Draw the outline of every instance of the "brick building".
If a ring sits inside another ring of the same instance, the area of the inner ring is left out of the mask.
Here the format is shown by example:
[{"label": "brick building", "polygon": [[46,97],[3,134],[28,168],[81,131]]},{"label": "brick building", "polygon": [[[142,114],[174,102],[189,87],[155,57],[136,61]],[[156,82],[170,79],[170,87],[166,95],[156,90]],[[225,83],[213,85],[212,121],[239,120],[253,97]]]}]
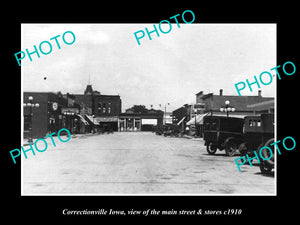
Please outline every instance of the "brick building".
[{"label": "brick building", "polygon": [[196,94],[196,104],[187,104],[173,111],[173,123],[181,126],[183,132],[188,125],[190,134],[194,134],[196,128],[196,133],[201,136],[202,130],[203,117],[209,114],[221,116],[227,116],[227,112],[221,112],[219,108],[225,107],[225,101],[229,101],[229,105],[236,110],[230,111],[229,114],[230,117],[236,117],[243,118],[248,115],[253,115],[258,114],[264,112],[269,112],[274,113],[274,97],[262,97],[261,91],[258,91],[258,95],[254,96],[246,96],[228,95],[224,95],[221,88],[218,95],[212,93],[204,94],[202,90]]},{"label": "brick building", "polygon": [[[75,118],[77,113],[79,113],[80,107],[79,105],[73,102],[71,98],[64,98],[60,92],[56,93],[48,92],[23,92],[23,102],[24,134],[24,138],[28,138],[32,135],[33,138],[43,137],[49,133],[56,132],[56,133],[62,128],[67,128],[72,134],[75,130],[76,123],[80,124],[80,118]],[[27,103],[38,104],[38,107],[32,107]],[[30,96],[33,100],[28,100]]]},{"label": "brick building", "polygon": [[[196,94],[196,104],[203,104],[204,108],[203,107],[202,113],[211,113],[214,115],[226,116],[226,113],[220,111],[220,108],[225,106],[225,101],[229,101],[230,103],[229,105],[235,108],[235,112],[229,112],[229,115],[233,117],[243,117],[247,115],[254,115],[256,110],[252,107],[248,107],[248,105],[251,105],[264,102],[269,101],[274,105],[274,98],[272,97],[262,97],[262,95],[261,90],[258,91],[258,95],[254,96],[247,96],[227,95],[223,95],[223,89],[220,89],[219,94],[220,95],[216,95],[212,93],[207,94],[203,94],[202,90],[200,92]],[[195,113],[200,114],[202,114],[198,112],[197,112]]]},{"label": "brick building", "polygon": [[81,114],[85,114],[95,125],[100,126],[100,129],[112,129],[117,132],[118,128],[118,118],[121,112],[121,103],[122,105],[121,99],[119,95],[102,95],[100,92],[93,90],[92,85],[87,85],[86,90],[85,88],[84,94],[72,94],[75,98],[75,103],[79,104],[81,109]]},{"label": "brick building", "polygon": [[192,105],[190,104],[186,104],[179,108],[178,108],[172,112],[173,125],[174,124],[176,124],[181,127],[180,128],[180,129],[182,133],[185,129],[186,124],[191,118],[191,113]]},{"label": "brick building", "polygon": [[[100,92],[93,90],[91,85],[87,85],[87,87],[83,94],[67,94],[48,92],[24,92],[23,94],[24,138],[36,138],[43,137],[50,133],[57,132],[62,128],[67,128],[72,133],[82,133],[94,131],[98,129],[112,129],[116,131],[118,130],[118,117],[121,112],[121,100],[119,95],[101,95]],[[38,103],[39,107],[28,106]]]}]

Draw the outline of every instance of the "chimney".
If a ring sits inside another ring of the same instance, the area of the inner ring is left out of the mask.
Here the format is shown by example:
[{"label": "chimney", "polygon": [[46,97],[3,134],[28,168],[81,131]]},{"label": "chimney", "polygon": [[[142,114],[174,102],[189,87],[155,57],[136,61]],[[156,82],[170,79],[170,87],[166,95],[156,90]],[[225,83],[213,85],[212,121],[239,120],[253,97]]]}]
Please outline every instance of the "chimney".
[{"label": "chimney", "polygon": [[262,97],[261,92],[261,90],[258,90],[258,97]]},{"label": "chimney", "polygon": [[220,89],[219,91],[219,95],[222,96],[223,94],[223,89]]}]

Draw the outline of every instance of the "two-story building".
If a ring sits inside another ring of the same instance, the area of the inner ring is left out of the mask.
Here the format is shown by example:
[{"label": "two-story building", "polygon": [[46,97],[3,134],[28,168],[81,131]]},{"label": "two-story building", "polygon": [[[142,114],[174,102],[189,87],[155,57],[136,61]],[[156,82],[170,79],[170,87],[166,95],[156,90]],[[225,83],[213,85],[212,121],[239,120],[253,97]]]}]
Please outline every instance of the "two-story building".
[{"label": "two-story building", "polygon": [[88,84],[83,94],[74,94],[75,102],[80,105],[82,114],[84,114],[88,119],[90,121],[104,130],[109,129],[116,131],[118,130],[118,118],[121,112],[121,103],[122,105],[121,99],[119,95],[103,95],[99,92],[93,90],[92,85]]},{"label": "two-story building", "polygon": [[191,118],[191,114],[192,104],[186,104],[181,107],[178,108],[172,112],[172,123],[177,125],[180,126],[181,133],[185,131],[186,124]]},{"label": "two-story building", "polygon": [[80,106],[73,101],[71,95],[66,98],[60,92],[56,93],[50,92],[23,92],[23,102],[24,138],[36,138],[43,137],[50,133],[55,132],[57,133],[61,128],[66,128],[72,133],[79,133],[81,123],[87,122],[82,118],[78,116],[80,110]]},{"label": "two-story building", "polygon": [[262,97],[262,93],[260,89],[257,96],[248,96],[226,95],[223,94],[223,89],[220,90],[218,95],[211,93],[205,94],[201,91],[196,94],[196,104],[202,104],[203,108],[202,112],[196,114],[201,114],[210,113],[214,115],[226,116],[227,112],[221,111],[220,108],[226,108],[226,103],[229,103],[228,106],[230,109],[234,108],[234,110],[230,110],[228,113],[232,117],[243,117],[249,115],[254,115],[256,110],[252,107],[247,106],[259,103],[263,104],[263,102],[271,102],[271,104],[274,104],[274,97]]},{"label": "two-story building", "polygon": [[265,105],[265,103],[268,103],[268,107],[274,109],[274,97],[262,97],[261,90],[258,91],[258,95],[254,96],[248,96],[226,95],[223,94],[223,89],[219,89],[219,96],[212,93],[204,94],[202,90],[196,94],[196,103],[193,107],[191,119],[185,124],[190,126],[194,129],[196,128],[196,132],[201,135],[203,128],[202,129],[203,121],[203,117],[206,115],[228,116],[233,117],[244,118],[245,116],[252,115],[256,114],[257,110],[257,105]]}]

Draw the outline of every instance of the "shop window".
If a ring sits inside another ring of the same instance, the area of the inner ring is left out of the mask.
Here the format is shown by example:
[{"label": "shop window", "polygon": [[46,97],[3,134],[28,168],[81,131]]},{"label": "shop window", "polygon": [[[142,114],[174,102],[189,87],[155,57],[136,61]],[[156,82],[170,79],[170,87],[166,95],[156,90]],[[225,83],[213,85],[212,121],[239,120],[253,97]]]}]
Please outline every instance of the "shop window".
[{"label": "shop window", "polygon": [[257,121],[255,120],[249,120],[249,126],[252,127],[257,126]]},{"label": "shop window", "polygon": [[100,102],[98,102],[98,109],[100,112],[102,105],[102,103]]}]

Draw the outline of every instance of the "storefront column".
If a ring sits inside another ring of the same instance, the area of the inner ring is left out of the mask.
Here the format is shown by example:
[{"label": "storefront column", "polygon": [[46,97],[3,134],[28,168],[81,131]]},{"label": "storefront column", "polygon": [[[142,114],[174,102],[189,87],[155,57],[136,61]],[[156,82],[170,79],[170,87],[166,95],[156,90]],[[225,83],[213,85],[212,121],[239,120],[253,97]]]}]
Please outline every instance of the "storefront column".
[{"label": "storefront column", "polygon": [[139,129],[139,131],[141,131],[142,119],[143,118],[140,118]]},{"label": "storefront column", "polygon": [[124,131],[127,131],[127,122],[126,124],[127,118],[124,118]]}]

